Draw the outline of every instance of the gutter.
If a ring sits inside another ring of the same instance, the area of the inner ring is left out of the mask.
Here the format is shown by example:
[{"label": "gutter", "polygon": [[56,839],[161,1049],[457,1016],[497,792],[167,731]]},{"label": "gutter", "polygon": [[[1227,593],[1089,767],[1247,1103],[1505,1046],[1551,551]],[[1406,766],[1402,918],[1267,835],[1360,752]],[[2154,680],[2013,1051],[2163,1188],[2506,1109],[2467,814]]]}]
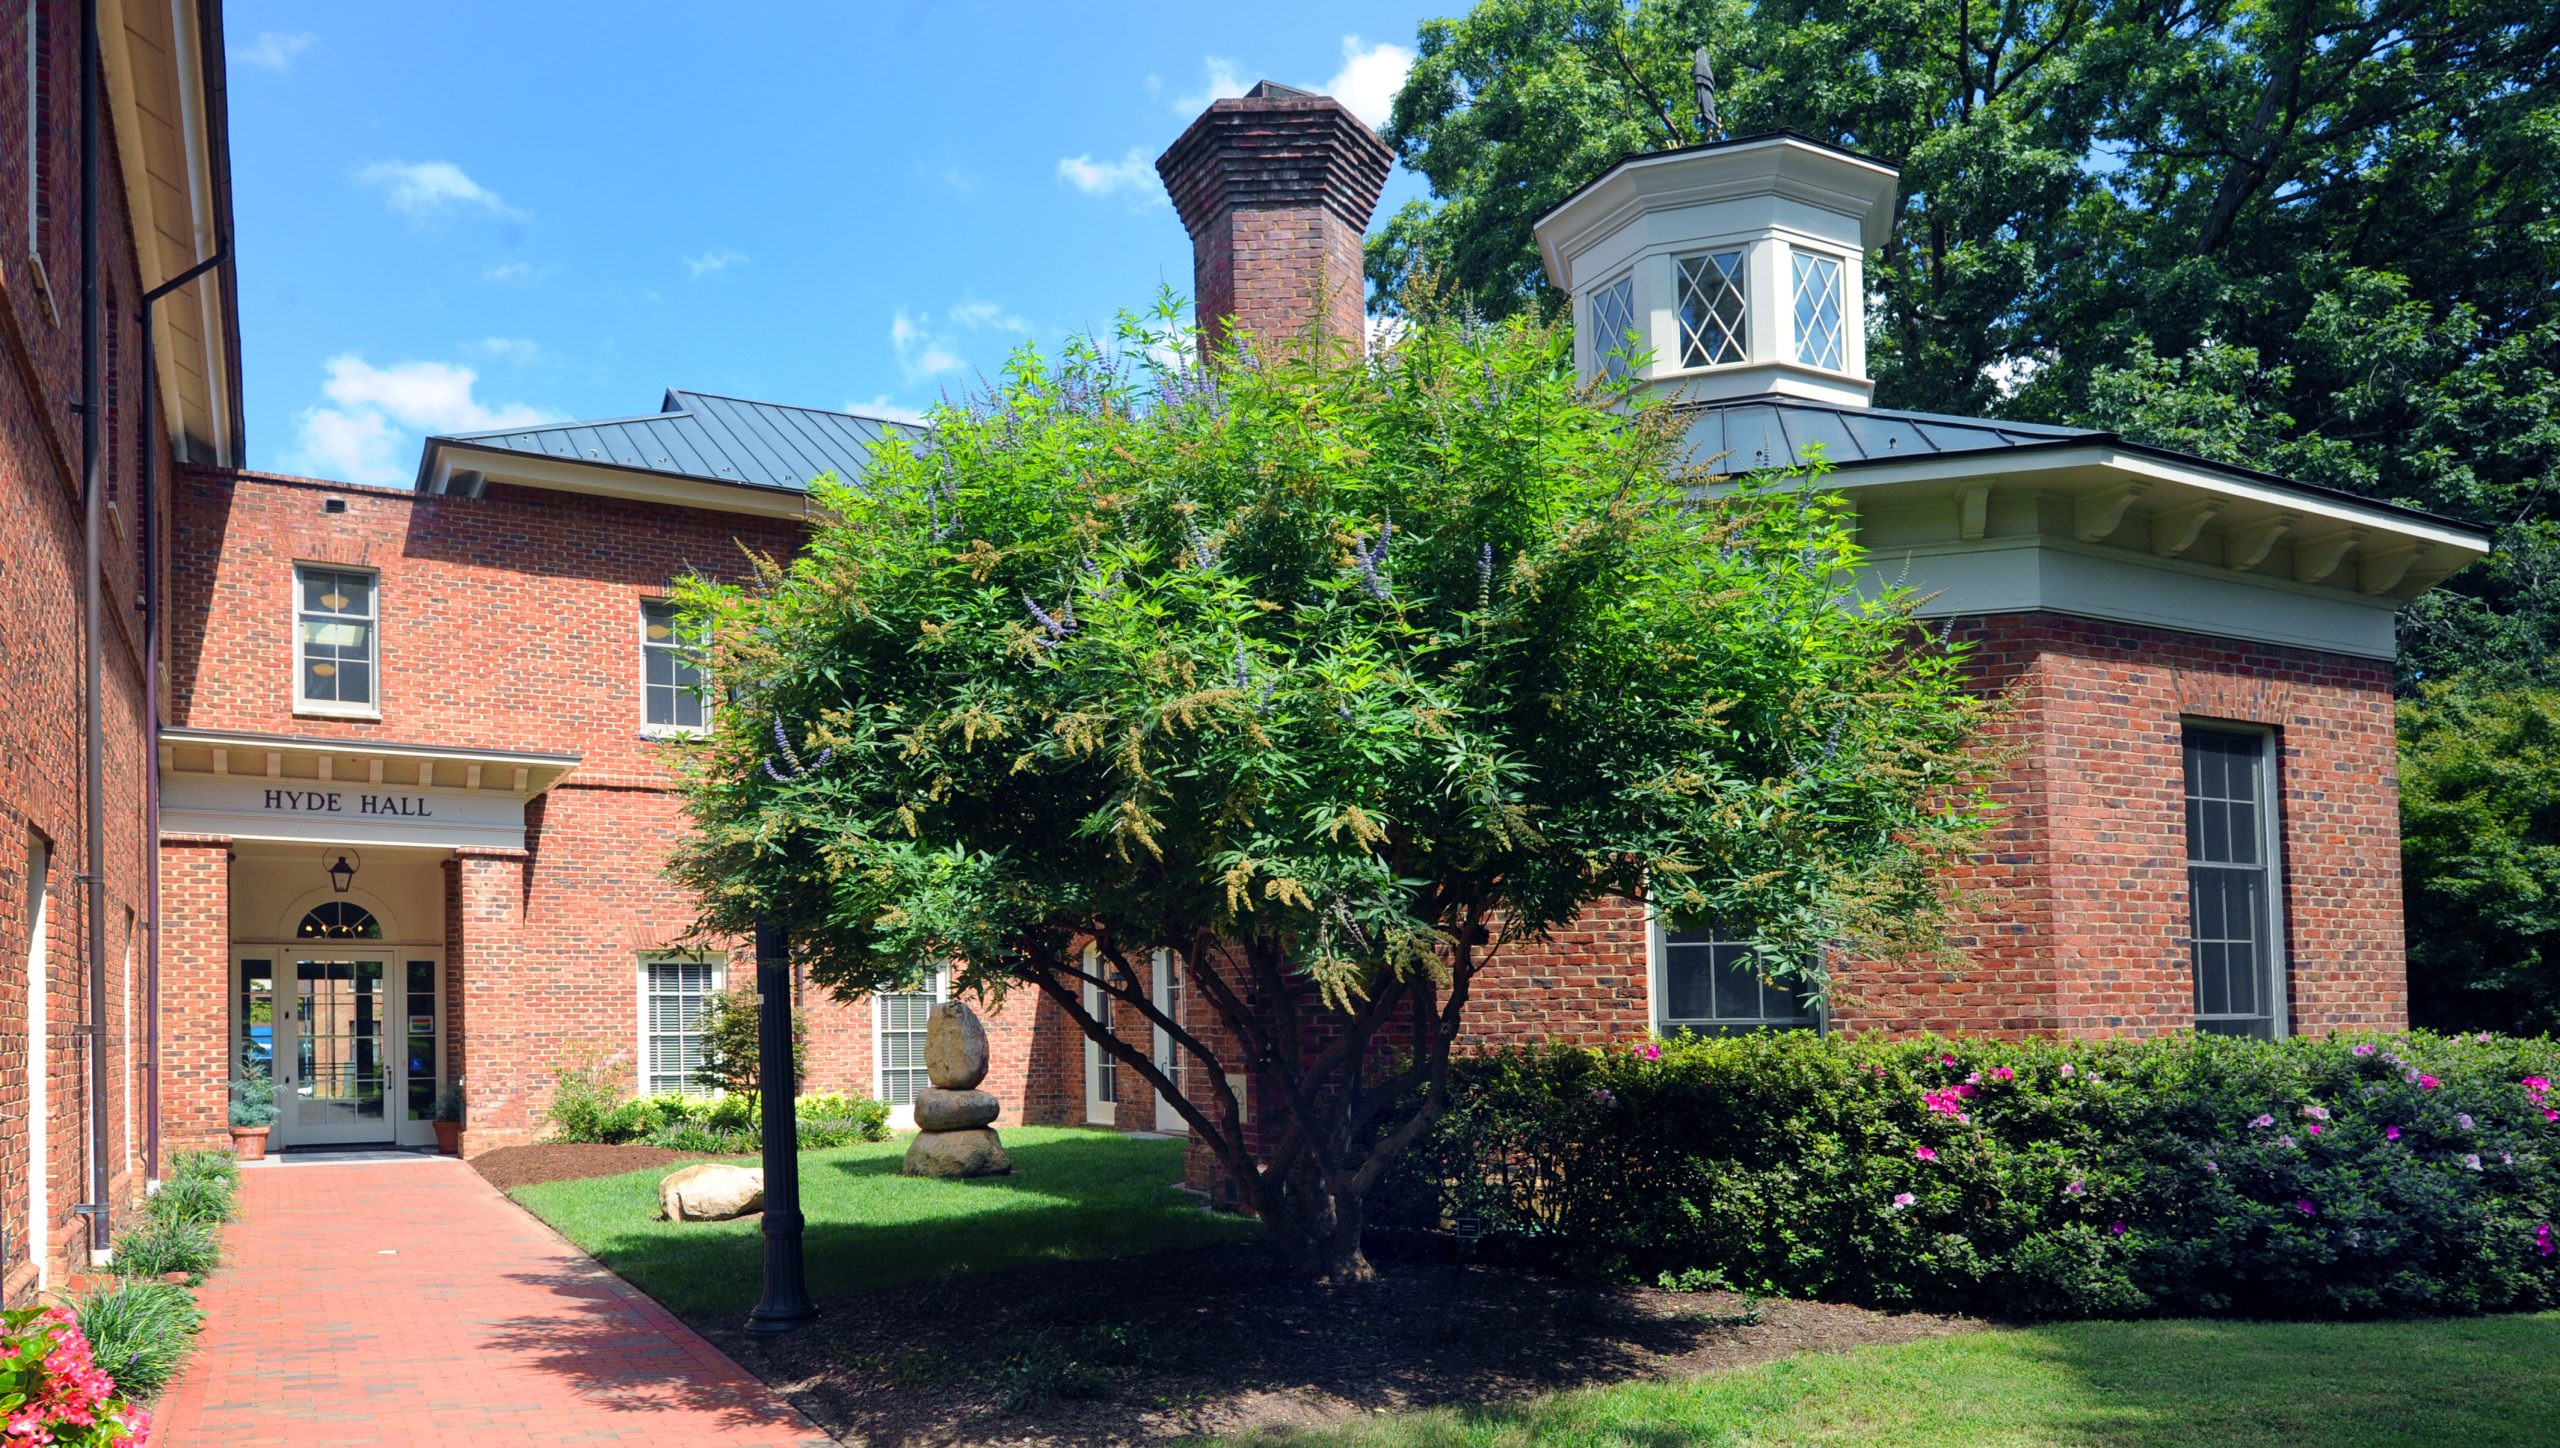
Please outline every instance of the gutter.
[{"label": "gutter", "polygon": [[104,615],[101,547],[104,533],[102,307],[99,246],[101,77],[98,0],[82,0],[80,83],[80,309],[82,382],[80,392],[81,475],[85,509],[84,590],[84,686],[85,744],[82,773],[85,814],[83,874],[87,979],[84,1007],[89,1073],[88,1121],[89,1200],[73,1209],[88,1221],[91,1266],[107,1263],[112,1239],[109,1116],[110,1087],[107,1030],[107,906],[105,873],[104,730],[102,675]]}]

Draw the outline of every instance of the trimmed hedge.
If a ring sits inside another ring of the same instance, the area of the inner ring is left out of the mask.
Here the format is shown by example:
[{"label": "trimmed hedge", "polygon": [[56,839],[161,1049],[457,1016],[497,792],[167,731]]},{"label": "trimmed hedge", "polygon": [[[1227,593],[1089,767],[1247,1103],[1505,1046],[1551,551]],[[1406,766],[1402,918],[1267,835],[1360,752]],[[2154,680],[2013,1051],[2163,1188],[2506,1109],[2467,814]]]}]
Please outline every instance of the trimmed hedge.
[{"label": "trimmed hedge", "polygon": [[1452,1109],[1383,1182],[1371,1209],[1375,1226],[1436,1231],[1473,1218],[1497,1255],[1594,1275],[1839,1298],[1874,1304],[2051,1316],[2165,1313],[2357,1316],[2544,1308],[2560,1303],[2560,1042],[2486,1037],[2381,1036],[2259,1042],[2193,1036],[2122,1042],[1847,1041],[1784,1033],[1666,1043],[1615,1054],[1560,1048],[1497,1052],[1453,1064]]}]

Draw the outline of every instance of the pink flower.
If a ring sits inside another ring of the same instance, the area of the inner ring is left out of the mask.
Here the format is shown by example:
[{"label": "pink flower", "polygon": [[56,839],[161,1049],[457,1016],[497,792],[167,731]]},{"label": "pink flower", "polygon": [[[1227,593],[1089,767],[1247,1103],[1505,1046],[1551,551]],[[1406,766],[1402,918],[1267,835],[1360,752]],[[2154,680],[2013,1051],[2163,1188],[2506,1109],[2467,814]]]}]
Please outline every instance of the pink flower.
[{"label": "pink flower", "polygon": [[2422,1073],[2416,1077],[2416,1082],[2422,1091],[2431,1091],[2437,1088],[2440,1084],[2437,1078],[2429,1074]]},{"label": "pink flower", "polygon": [[2386,1141],[2396,1141],[2400,1139],[2401,1131],[2396,1125],[2388,1125],[2384,1134]]},{"label": "pink flower", "polygon": [[2368,1057],[2374,1054],[2377,1048],[2372,1043],[2363,1043],[2352,1047],[2352,1054],[2357,1057]]},{"label": "pink flower", "polygon": [[1920,1161],[1927,1162],[1933,1162],[1939,1159],[1939,1153],[1933,1148],[1926,1145],[1921,1145],[1915,1148],[1915,1158]]},{"label": "pink flower", "polygon": [[2456,1122],[2459,1128],[2465,1131],[2474,1130],[2474,1119],[2467,1113],[2457,1113]]},{"label": "pink flower", "polygon": [[2219,1170],[2218,1163],[2209,1159],[2203,1163],[2204,1170],[2209,1174],[2218,1174]]},{"label": "pink flower", "polygon": [[1648,1040],[1639,1047],[1638,1053],[1641,1058],[1647,1061],[1660,1061],[1662,1052],[1658,1043]]},{"label": "pink flower", "polygon": [[1947,1066],[1951,1067],[1957,1064],[1957,1058],[1951,1054],[1943,1054],[1941,1058],[1941,1064]]},{"label": "pink flower", "polygon": [[2262,1114],[2249,1124],[2253,1129],[2274,1126],[2275,1118],[2270,1114]]},{"label": "pink flower", "polygon": [[2323,1121],[2329,1120],[2331,1113],[2324,1107],[2316,1105],[2306,1105],[2302,1110],[2301,1114],[2314,1120]]},{"label": "pink flower", "polygon": [[1917,1201],[1914,1193],[1906,1191],[1898,1194],[1893,1198],[1892,1205],[1897,1210],[1910,1207]]},{"label": "pink flower", "polygon": [[2555,1244],[2554,1232],[2550,1222],[2539,1223],[2536,1230],[2537,1255],[2546,1258],[2554,1256],[2556,1252],[2560,1252],[2560,1244]]},{"label": "pink flower", "polygon": [[2283,1147],[2290,1148],[2296,1145],[2295,1139],[2289,1135],[2282,1135],[2277,1140],[2277,1144]]},{"label": "pink flower", "polygon": [[2324,1128],[2321,1124],[2315,1122],[2308,1127],[2309,1134],[2316,1137],[2321,1134]]},{"label": "pink flower", "polygon": [[2006,1081],[2014,1079],[2016,1073],[2013,1068],[2003,1065],[1994,1068],[1991,1074],[1995,1080]]},{"label": "pink flower", "polygon": [[2120,1236],[2125,1235],[2129,1229],[2123,1220],[2119,1219],[2111,1223],[2110,1230],[2111,1235]]},{"label": "pink flower", "polygon": [[2475,1043],[2485,1045],[2490,1043],[2491,1039],[2490,1033],[2483,1031],[2476,1034],[2474,1038]]},{"label": "pink flower", "polygon": [[2060,1068],[2060,1074],[2067,1078],[2076,1075],[2076,1067],[2071,1063],[2065,1062]]},{"label": "pink flower", "polygon": [[2087,1188],[2084,1180],[2074,1179],[2065,1186],[2064,1191],[2067,1196],[2076,1197],[2085,1196]]},{"label": "pink flower", "polygon": [[2463,1164],[2469,1171],[2478,1172],[2483,1170],[2481,1158],[2475,1153],[2465,1155],[2462,1159]]},{"label": "pink flower", "polygon": [[2306,1217],[2316,1217],[2318,1213],[2315,1205],[2309,1198],[2300,1198],[2294,1205],[2295,1210]]}]

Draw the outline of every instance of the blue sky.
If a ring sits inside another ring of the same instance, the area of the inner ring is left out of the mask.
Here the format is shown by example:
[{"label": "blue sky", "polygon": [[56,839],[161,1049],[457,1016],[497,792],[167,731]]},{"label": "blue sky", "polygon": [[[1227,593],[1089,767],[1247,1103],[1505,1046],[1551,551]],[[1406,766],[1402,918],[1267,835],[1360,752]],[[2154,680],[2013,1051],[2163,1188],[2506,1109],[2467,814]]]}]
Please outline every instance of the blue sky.
[{"label": "blue sky", "polygon": [[[1267,78],[1333,91],[1377,122],[1400,80],[1419,20],[1455,4],[750,5],[731,21],[700,5],[468,3],[352,6],[236,0],[226,10],[249,454],[252,466],[361,482],[406,484],[426,433],[652,412],[668,385],[825,407],[921,408],[1028,339],[1048,345],[1189,282],[1189,243],[1154,177],[1151,162],[1209,98]],[[1399,171],[1379,215],[1422,189]]]}]

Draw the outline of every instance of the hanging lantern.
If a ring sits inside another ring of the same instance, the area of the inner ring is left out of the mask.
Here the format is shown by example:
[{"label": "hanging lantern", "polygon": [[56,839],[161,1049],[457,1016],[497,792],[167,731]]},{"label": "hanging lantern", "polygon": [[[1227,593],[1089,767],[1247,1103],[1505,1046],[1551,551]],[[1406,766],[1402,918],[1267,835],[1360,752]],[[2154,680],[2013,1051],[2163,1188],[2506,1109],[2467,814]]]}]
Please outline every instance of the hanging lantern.
[{"label": "hanging lantern", "polygon": [[350,861],[350,852],[340,850],[335,861],[327,869],[334,891],[342,895],[348,892],[360,866]]}]

